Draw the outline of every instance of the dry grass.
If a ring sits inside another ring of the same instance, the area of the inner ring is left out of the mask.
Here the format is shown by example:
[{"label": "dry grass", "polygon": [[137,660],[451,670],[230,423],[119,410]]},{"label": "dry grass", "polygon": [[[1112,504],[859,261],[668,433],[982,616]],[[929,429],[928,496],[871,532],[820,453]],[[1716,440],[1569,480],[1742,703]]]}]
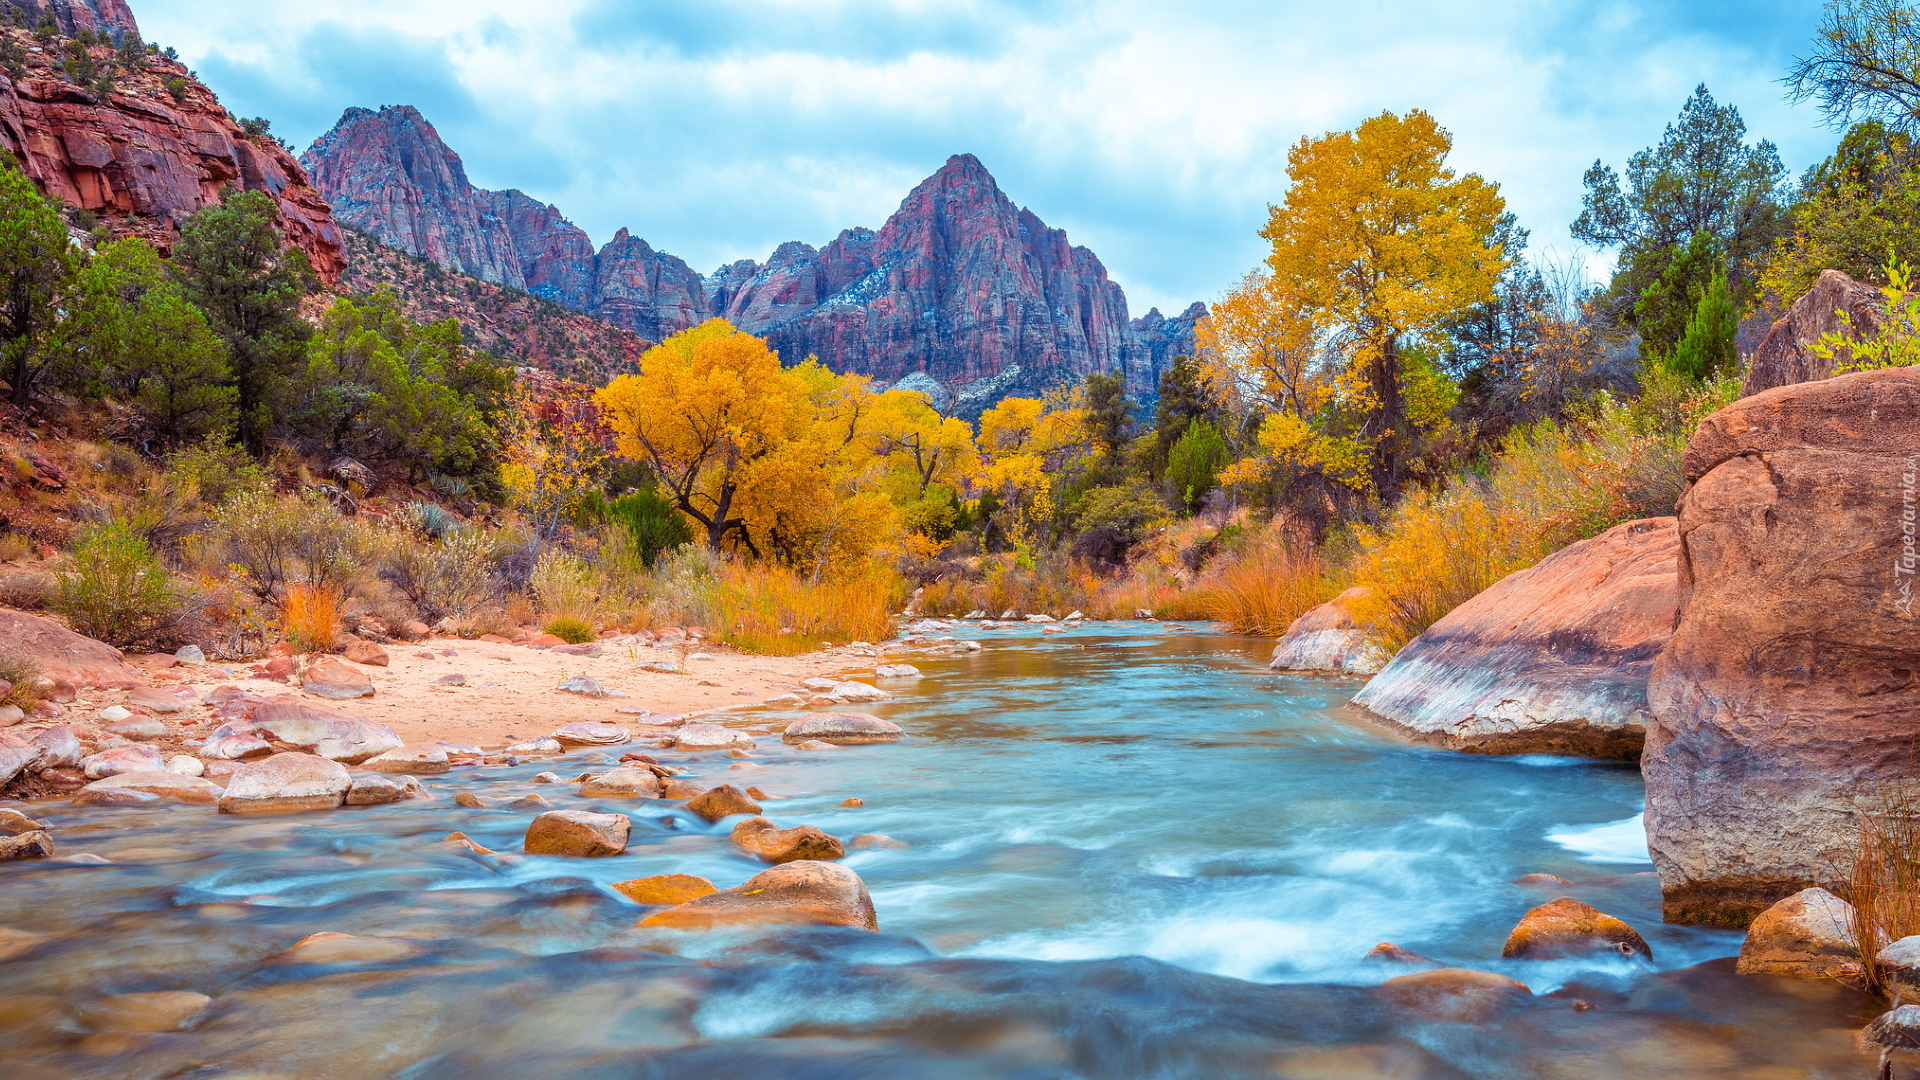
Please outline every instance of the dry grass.
[{"label": "dry grass", "polygon": [[40,699],[41,693],[39,683],[41,672],[37,664],[26,656],[0,652],[0,680],[12,684],[5,694],[0,694],[0,705],[12,705],[29,712]]},{"label": "dry grass", "polygon": [[1515,570],[1532,564],[1543,552],[1516,552],[1492,503],[1474,486],[1463,485],[1444,492],[1417,490],[1407,495],[1380,529],[1362,527],[1356,530],[1360,550],[1344,575],[1350,583],[1368,585],[1370,592],[1356,607],[1355,618],[1371,628],[1376,642],[1391,655],[1451,610]]},{"label": "dry grass", "polygon": [[720,570],[713,597],[713,624],[708,628],[716,639],[746,651],[772,655],[792,655],[818,648],[824,642],[881,641],[891,633],[891,613],[905,597],[905,582],[890,571],[874,568],[818,582],[773,564],[729,564]]},{"label": "dry grass", "polygon": [[561,616],[549,620],[543,627],[545,633],[558,637],[571,644],[581,644],[596,640],[596,635],[592,625],[583,619],[567,616]]},{"label": "dry grass", "polygon": [[294,651],[312,653],[330,651],[339,632],[342,597],[339,590],[331,587],[295,583],[288,586],[283,604],[282,632],[287,643]]},{"label": "dry grass", "polygon": [[31,544],[26,538],[17,534],[9,533],[0,536],[0,562],[8,562],[25,559],[31,552]]},{"label": "dry grass", "polygon": [[1325,565],[1316,553],[1295,551],[1291,546],[1277,541],[1256,545],[1238,556],[1224,561],[1195,594],[1205,615],[1234,633],[1278,637],[1299,615],[1331,598],[1336,590]]},{"label": "dry grass", "polygon": [[1858,838],[1853,864],[1847,876],[1847,895],[1855,910],[1852,929],[1870,990],[1884,994],[1889,988],[1874,956],[1890,941],[1920,933],[1920,800],[1908,786],[1883,788],[1875,807],[1857,812]]}]

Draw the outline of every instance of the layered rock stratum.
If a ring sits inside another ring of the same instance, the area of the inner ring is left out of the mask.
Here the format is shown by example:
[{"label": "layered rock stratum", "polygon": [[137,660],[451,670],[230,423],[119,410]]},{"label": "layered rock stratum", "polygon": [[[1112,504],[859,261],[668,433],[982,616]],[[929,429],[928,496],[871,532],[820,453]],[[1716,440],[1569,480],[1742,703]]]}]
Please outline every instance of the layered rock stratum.
[{"label": "layered rock stratum", "polygon": [[1851,860],[1860,812],[1875,813],[1916,776],[1915,716],[1920,715],[1920,662],[1913,606],[1916,518],[1920,511],[1920,368],[1856,373],[1765,390],[1710,416],[1693,436],[1683,462],[1690,486],[1679,507],[1681,618],[1649,684],[1650,716],[1644,757],[1649,845],[1672,921],[1743,925],[1771,904],[1810,885],[1830,885]]},{"label": "layered rock stratum", "polygon": [[[167,251],[186,219],[230,188],[270,193],[279,207],[278,223],[290,242],[304,250],[318,275],[328,285],[336,281],[344,264],[339,234],[328,206],[293,156],[269,136],[251,136],[181,64],[158,56],[146,56],[139,71],[120,70],[109,93],[68,80],[57,41],[51,49],[20,28],[1,27],[26,53],[17,77],[0,73],[0,143],[45,193],[98,215],[114,235],[141,235]],[[71,0],[52,6],[61,25],[139,33],[124,5],[114,0]],[[112,49],[95,46],[99,62],[108,63]],[[169,79],[177,79],[178,97],[166,87]],[[11,5],[33,11],[31,2]]]},{"label": "layered rock stratum", "polygon": [[850,228],[821,248],[796,241],[781,244],[764,263],[740,260],[704,276],[624,229],[596,252],[586,234],[552,207],[515,190],[491,191],[472,185],[459,158],[415,108],[395,105],[378,110],[352,109],[301,158],[342,220],[395,247],[511,289],[521,289],[653,341],[716,316],[769,340],[789,365],[814,355],[837,371],[865,373],[886,384],[907,386],[973,412],[1010,393],[1029,393],[1094,372],[1120,371],[1134,393],[1151,393],[1174,356],[1192,352],[1194,325],[1206,312],[1199,303],[1169,319],[1155,310],[1131,320],[1124,293],[1096,256],[1009,199],[976,157],[958,154],[912,191],[881,229]]},{"label": "layered rock stratum", "polygon": [[1402,649],[1356,696],[1353,702],[1419,738],[1459,750],[1494,753],[1556,753],[1631,760],[1639,756],[1646,732],[1649,678],[1677,620],[1680,592],[1678,573],[1679,532],[1673,517],[1627,522],[1554,553],[1536,565],[1510,575],[1453,610]]}]

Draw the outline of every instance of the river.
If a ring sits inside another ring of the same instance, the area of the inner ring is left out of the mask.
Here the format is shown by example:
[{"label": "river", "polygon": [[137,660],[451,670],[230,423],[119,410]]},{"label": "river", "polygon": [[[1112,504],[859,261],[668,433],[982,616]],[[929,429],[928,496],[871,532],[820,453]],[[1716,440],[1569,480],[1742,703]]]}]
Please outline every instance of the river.
[{"label": "river", "polygon": [[[630,929],[643,912],[606,884],[656,873],[693,873],[732,887],[762,868],[677,804],[582,799],[568,786],[529,783],[544,768],[574,776],[587,755],[430,777],[438,800],[270,817],[220,816],[207,807],[24,807],[52,824],[63,852],[96,852],[111,864],[0,863],[0,926],[39,937],[1,936],[0,1072],[15,1080],[74,1077],[263,1080],[546,1078],[913,1080],[920,1078],[1607,1078],[1851,1079],[1872,1074],[1850,1042],[1876,1006],[1830,982],[1734,976],[1739,934],[1665,925],[1638,821],[1643,786],[1632,767],[1559,758],[1465,756],[1406,744],[1345,708],[1354,682],[1274,675],[1263,667],[1270,642],[1163,624],[1097,624],[1052,636],[1030,627],[975,631],[982,653],[910,658],[926,675],[872,710],[910,732],[901,744],[804,752],[764,738],[748,770],[721,756],[654,752],[708,783],[754,784],[783,799],[765,805],[775,822],[897,837],[908,849],[853,851],[846,861],[870,886],[883,934],[829,928],[716,938]],[[626,856],[594,860],[477,856],[437,842],[455,829],[502,853],[516,853],[531,811],[454,806],[457,791],[545,794],[556,806],[632,813],[635,837]],[[1501,944],[1520,915],[1564,892],[1629,921],[1650,941],[1654,960],[1502,962]],[[1361,958],[1383,940],[1450,965],[1509,974],[1538,994],[1464,1023],[1437,1020],[1372,988],[1410,968]],[[100,1017],[104,996],[170,990],[209,994],[213,1005],[190,1031],[126,1032]],[[367,959],[322,965],[274,959],[298,939],[320,930],[394,939]],[[1555,890],[1513,883],[1541,871],[1571,880]]]}]

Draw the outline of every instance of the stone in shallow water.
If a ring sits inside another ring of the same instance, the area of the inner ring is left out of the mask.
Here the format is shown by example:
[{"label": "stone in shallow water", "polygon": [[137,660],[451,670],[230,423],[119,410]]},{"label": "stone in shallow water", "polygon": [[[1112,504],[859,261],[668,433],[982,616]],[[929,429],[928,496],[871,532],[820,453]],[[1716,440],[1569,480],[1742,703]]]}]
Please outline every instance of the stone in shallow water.
[{"label": "stone in shallow water", "polygon": [[1641,935],[1625,922],[1570,897],[1562,897],[1529,911],[1513,929],[1503,949],[1504,959],[1546,959],[1577,955],[1605,949],[1619,952],[1623,955],[1651,957],[1651,950]]},{"label": "stone in shallow water", "polygon": [[523,844],[526,853],[579,857],[600,857],[618,855],[626,850],[632,824],[626,815],[557,810],[539,814],[530,824]]},{"label": "stone in shallow water", "polygon": [[598,722],[581,722],[566,725],[553,732],[552,738],[562,745],[584,746],[589,745],[615,745],[629,741],[630,734],[627,728]]},{"label": "stone in shallow water", "polygon": [[783,742],[794,746],[810,742],[821,742],[839,745],[856,745],[899,741],[903,736],[902,729],[896,725],[869,714],[857,713],[829,713],[798,720],[788,725],[782,736]]},{"label": "stone in shallow water", "polygon": [[167,761],[159,752],[144,746],[120,746],[90,756],[81,763],[82,770],[90,781],[128,772],[143,771],[164,771]]},{"label": "stone in shallow water", "polygon": [[1852,928],[1854,909],[1850,904],[1825,889],[1807,888],[1772,905],[1754,920],[1741,947],[1736,970],[1741,974],[1767,974],[1820,978],[1861,974],[1864,970]]},{"label": "stone in shallow water", "polygon": [[559,753],[563,748],[559,740],[543,736],[514,743],[506,748],[506,753],[523,756],[536,754]]},{"label": "stone in shallow water", "polygon": [[700,929],[744,925],[820,925],[853,927],[878,932],[877,918],[865,884],[852,870],[830,862],[798,861],[778,866],[754,876],[740,886],[703,896],[644,919],[637,925],[687,929]]},{"label": "stone in shallow water", "polygon": [[385,774],[363,772],[352,774],[352,782],[345,799],[345,805],[375,805],[399,801],[407,797],[406,786],[402,781]]},{"label": "stone in shallow water", "polygon": [[650,906],[677,905],[720,891],[711,881],[705,878],[686,874],[664,874],[612,883],[611,887],[637,903]]},{"label": "stone in shallow water", "polygon": [[688,800],[687,809],[710,822],[716,822],[726,817],[737,814],[760,814],[762,807],[735,785],[726,784],[710,789]]},{"label": "stone in shallow water", "polygon": [[30,831],[15,836],[0,838],[0,861],[7,861],[52,856],[57,852],[51,835],[44,831]]},{"label": "stone in shallow water", "polygon": [[437,744],[408,744],[378,755],[360,763],[361,768],[376,772],[426,775],[445,773],[450,767],[450,758],[446,748]]},{"label": "stone in shallow water", "polygon": [[1861,1034],[1861,1041],[1870,1046],[1899,1049],[1920,1049],[1920,1005],[1903,1005],[1881,1015],[1869,1024]]},{"label": "stone in shallow water", "polygon": [[582,784],[578,794],[588,797],[614,797],[659,798],[662,793],[659,778],[651,771],[642,767],[622,766],[601,774]]},{"label": "stone in shallow water", "polygon": [[911,846],[906,842],[885,834],[870,833],[854,835],[847,845],[853,850],[886,849],[906,849]]},{"label": "stone in shallow water", "polygon": [[688,751],[721,750],[733,747],[750,748],[754,746],[753,736],[712,723],[688,723],[679,728],[673,738],[675,748]]},{"label": "stone in shallow water", "polygon": [[810,824],[783,830],[764,817],[752,817],[738,824],[730,835],[734,844],[763,861],[776,864],[805,860],[837,860],[844,857],[845,851],[839,840]]},{"label": "stone in shallow water", "polygon": [[230,779],[218,805],[221,813],[232,813],[328,809],[341,806],[351,785],[351,775],[340,763],[310,754],[284,752],[239,767]]},{"label": "stone in shallow water", "polygon": [[270,958],[270,962],[327,964],[374,963],[404,960],[420,955],[425,950],[419,943],[400,939],[351,935],[337,932],[320,932],[306,936],[285,951]]},{"label": "stone in shallow water", "polygon": [[1392,978],[1379,985],[1375,992],[1393,1007],[1421,1018],[1456,1023],[1482,1023],[1502,1010],[1532,998],[1532,992],[1521,982],[1493,973],[1453,968],[1444,968]]},{"label": "stone in shallow water", "polygon": [[80,794],[109,789],[122,789],[146,793],[180,802],[201,805],[215,805],[222,797],[221,787],[203,778],[163,770],[121,773],[92,782]]},{"label": "stone in shallow water", "polygon": [[15,835],[45,829],[44,824],[15,809],[0,807],[0,833]]}]

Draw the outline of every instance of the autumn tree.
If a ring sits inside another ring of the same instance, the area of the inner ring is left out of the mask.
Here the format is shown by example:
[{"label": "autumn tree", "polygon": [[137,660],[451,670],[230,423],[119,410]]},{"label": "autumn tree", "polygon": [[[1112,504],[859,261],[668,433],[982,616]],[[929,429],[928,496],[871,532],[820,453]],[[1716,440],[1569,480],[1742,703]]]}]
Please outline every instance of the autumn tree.
[{"label": "autumn tree", "polygon": [[553,544],[585,497],[597,490],[606,467],[611,438],[591,390],[578,384],[550,377],[523,377],[513,384],[497,425],[502,479],[515,505],[524,513],[540,545]]},{"label": "autumn tree", "polygon": [[1508,262],[1501,235],[1512,226],[1497,186],[1476,174],[1459,174],[1446,165],[1452,137],[1426,113],[1415,109],[1404,116],[1384,112],[1352,130],[1303,140],[1289,154],[1290,188],[1283,204],[1273,207],[1262,236],[1272,244],[1262,298],[1279,316],[1275,349],[1290,351],[1307,372],[1318,354],[1333,357],[1330,401],[1359,421],[1351,437],[1366,455],[1366,480],[1384,495],[1397,492],[1420,427],[1444,419],[1444,407],[1433,413],[1434,395],[1446,396],[1433,361],[1445,321],[1490,298]]}]

